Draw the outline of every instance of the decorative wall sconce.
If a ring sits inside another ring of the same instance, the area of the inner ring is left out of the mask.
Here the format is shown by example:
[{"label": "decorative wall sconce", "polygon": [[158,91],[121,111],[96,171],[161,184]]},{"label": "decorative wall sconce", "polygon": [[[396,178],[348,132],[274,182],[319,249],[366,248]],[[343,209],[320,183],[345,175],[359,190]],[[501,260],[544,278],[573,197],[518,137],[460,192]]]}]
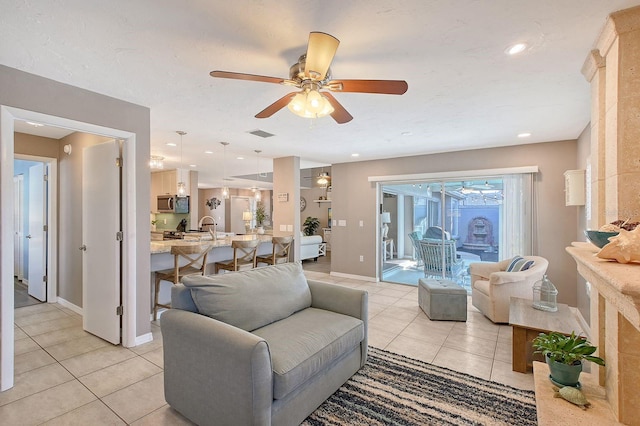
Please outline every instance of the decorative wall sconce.
[{"label": "decorative wall sconce", "polygon": [[71,144],[67,144],[63,146],[63,150],[67,155],[71,155],[72,151],[72,146]]}]

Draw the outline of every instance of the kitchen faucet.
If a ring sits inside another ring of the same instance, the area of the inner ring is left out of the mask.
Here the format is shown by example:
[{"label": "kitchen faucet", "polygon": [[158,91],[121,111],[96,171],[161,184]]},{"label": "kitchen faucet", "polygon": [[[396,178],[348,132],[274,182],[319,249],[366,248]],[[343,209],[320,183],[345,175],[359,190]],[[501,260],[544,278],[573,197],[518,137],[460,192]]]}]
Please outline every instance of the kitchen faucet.
[{"label": "kitchen faucet", "polygon": [[205,219],[212,219],[210,220],[214,223],[208,223],[205,225],[213,225],[214,227],[214,229],[217,225],[216,221],[215,220],[212,216],[203,216],[200,220],[198,224],[198,227],[201,232],[204,224]]},{"label": "kitchen faucet", "polygon": [[198,224],[198,228],[201,232],[203,230],[202,228],[204,224],[205,219],[212,219],[210,220],[214,223],[208,223],[205,225],[213,225],[213,228],[209,227],[208,231],[211,235],[213,240],[216,241],[217,239],[217,232],[216,228],[217,224],[215,220],[212,216],[203,216],[200,220]]}]

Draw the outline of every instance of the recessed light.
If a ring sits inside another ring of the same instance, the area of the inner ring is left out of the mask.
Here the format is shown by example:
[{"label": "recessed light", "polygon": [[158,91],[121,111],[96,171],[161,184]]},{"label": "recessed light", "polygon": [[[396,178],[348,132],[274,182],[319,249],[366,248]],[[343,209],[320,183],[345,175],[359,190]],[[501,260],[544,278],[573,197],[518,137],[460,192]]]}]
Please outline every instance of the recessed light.
[{"label": "recessed light", "polygon": [[198,166],[194,164],[190,164],[190,167],[193,168],[197,167]]},{"label": "recessed light", "polygon": [[237,160],[244,160],[244,157],[240,156],[236,157]]},{"label": "recessed light", "polygon": [[178,145],[175,143],[170,142],[165,144],[168,146],[175,147]]},{"label": "recessed light", "polygon": [[203,153],[207,154],[213,154],[213,151],[208,150]]},{"label": "recessed light", "polygon": [[26,121],[26,123],[34,127],[43,127],[44,125],[44,124],[28,121]]},{"label": "recessed light", "polygon": [[516,136],[519,138],[526,138],[531,136],[531,133],[527,132],[522,132],[524,133],[520,133]]},{"label": "recessed light", "polygon": [[528,45],[525,43],[517,43],[515,44],[510,46],[504,51],[509,55],[515,55],[522,52],[527,49]]},{"label": "recessed light", "polygon": [[360,154],[358,153],[353,153],[352,152],[351,157],[359,157]]}]

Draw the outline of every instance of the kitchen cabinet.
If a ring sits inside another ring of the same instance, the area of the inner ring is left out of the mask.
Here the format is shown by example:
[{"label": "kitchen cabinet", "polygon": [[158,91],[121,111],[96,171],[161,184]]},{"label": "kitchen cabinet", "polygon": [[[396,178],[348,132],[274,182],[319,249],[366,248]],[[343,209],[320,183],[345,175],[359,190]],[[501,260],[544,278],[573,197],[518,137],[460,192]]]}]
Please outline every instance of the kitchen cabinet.
[{"label": "kitchen cabinet", "polygon": [[190,185],[189,170],[183,169],[172,169],[174,170],[169,170],[154,172],[151,173],[151,200],[150,198],[152,212],[157,210],[157,195],[176,195],[178,182],[181,181],[185,183],[186,189],[185,195],[190,195]]}]

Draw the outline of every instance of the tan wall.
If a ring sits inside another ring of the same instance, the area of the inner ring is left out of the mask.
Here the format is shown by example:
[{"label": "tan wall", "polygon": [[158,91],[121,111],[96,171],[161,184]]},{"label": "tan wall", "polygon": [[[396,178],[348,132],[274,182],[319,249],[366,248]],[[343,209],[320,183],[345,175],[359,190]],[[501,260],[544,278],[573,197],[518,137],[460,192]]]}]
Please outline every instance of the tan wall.
[{"label": "tan wall", "polygon": [[[559,288],[559,301],[576,306],[576,275],[575,264],[564,249],[576,239],[577,219],[576,207],[564,207],[564,171],[576,168],[576,141],[555,142],[475,150],[332,165],[333,182],[332,205],[333,219],[348,221],[346,227],[335,226],[332,231],[332,272],[371,277],[376,277],[376,217],[378,210],[376,203],[376,184],[368,182],[368,176],[391,175],[499,168],[538,165],[540,170],[536,178],[538,228],[536,253],[550,260],[549,277]],[[364,221],[364,227],[357,226],[360,220]],[[359,255],[364,256],[364,262],[359,262]]]},{"label": "tan wall", "polygon": [[52,158],[59,158],[58,140],[44,137],[20,133],[16,132],[14,135],[14,153],[17,154],[37,156]]},{"label": "tan wall", "polygon": [[[150,175],[148,165],[150,150],[150,112],[149,108],[130,103],[0,65],[0,105],[8,106],[106,127],[132,132],[136,134],[136,147],[135,158],[137,166],[136,175],[132,177],[135,181],[137,201],[133,208],[137,211],[146,213],[137,215],[135,224],[137,251],[133,260],[135,265],[136,305],[136,337],[150,332],[150,258],[149,233],[150,229],[149,212]],[[13,186],[2,181],[2,191]],[[74,286],[81,286],[81,283],[69,283]]]},{"label": "tan wall", "polygon": [[332,208],[332,203],[317,203],[312,200],[318,200],[320,196],[325,196],[326,192],[324,188],[317,188],[305,189],[300,190],[301,197],[304,197],[306,201],[306,207],[304,211],[300,212],[300,223],[303,224],[307,217],[315,217],[319,219],[320,223],[320,227],[316,232],[317,234],[322,235],[322,228],[328,227],[328,208]]},{"label": "tan wall", "polygon": [[[82,230],[82,173],[83,159],[82,152],[83,148],[110,140],[105,137],[75,132],[59,140],[58,146],[59,170],[58,193],[58,237],[58,296],[82,308],[82,263],[83,253],[77,248],[83,245]],[[70,143],[72,147],[72,155],[63,154],[63,146]]]}]

